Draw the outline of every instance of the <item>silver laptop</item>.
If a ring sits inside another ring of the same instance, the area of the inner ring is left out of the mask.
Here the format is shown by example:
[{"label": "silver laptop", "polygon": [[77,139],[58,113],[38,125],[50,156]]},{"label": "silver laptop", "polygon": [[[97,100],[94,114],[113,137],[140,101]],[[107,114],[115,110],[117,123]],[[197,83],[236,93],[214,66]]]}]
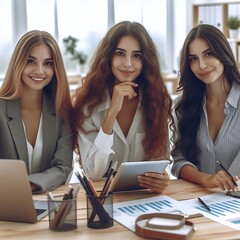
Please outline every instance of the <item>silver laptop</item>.
[{"label": "silver laptop", "polygon": [[35,223],[47,215],[48,215],[48,211],[47,200],[43,201],[39,200],[35,201],[33,199],[25,162],[21,160],[16,160],[0,159],[0,221],[10,221],[31,223]]}]

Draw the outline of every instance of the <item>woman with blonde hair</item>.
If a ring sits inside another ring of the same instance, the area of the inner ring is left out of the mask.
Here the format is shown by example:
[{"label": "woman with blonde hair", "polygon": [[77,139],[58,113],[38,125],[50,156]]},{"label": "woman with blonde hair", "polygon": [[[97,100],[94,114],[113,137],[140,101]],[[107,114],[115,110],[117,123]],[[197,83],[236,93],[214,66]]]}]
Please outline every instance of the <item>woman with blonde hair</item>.
[{"label": "woman with blonde hair", "polygon": [[25,162],[29,175],[29,181],[34,192],[41,192],[55,188],[64,183],[72,169],[72,132],[69,126],[69,118],[72,107],[67,78],[60,50],[56,41],[50,34],[44,31],[33,30],[28,32],[21,37],[16,46],[12,55],[4,81],[0,89],[0,137],[1,141],[0,154],[0,159],[20,159]]},{"label": "woman with blonde hair", "polygon": [[[159,160],[169,158],[169,151],[168,124],[172,120],[171,111],[171,99],[164,84],[161,74],[158,53],[154,44],[150,36],[144,27],[140,24],[135,22],[123,21],[113,26],[107,33],[101,42],[94,56],[89,72],[83,81],[83,85],[77,91],[74,104],[74,125],[78,131],[78,142],[80,149],[80,154],[83,167],[89,176],[95,180],[100,180],[111,162],[120,164],[127,161],[137,161],[158,159]],[[138,177],[139,185],[145,188],[149,188],[154,191],[161,193],[168,186],[169,176],[165,170],[164,174],[156,173],[147,173],[143,176]]]}]

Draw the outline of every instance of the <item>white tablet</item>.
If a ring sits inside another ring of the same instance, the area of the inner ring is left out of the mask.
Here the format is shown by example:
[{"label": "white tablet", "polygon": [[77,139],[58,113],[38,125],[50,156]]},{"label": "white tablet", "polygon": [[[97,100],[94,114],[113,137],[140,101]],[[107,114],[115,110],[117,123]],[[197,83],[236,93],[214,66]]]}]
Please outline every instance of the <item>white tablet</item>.
[{"label": "white tablet", "polygon": [[129,162],[125,162],[121,164],[110,186],[110,192],[125,191],[142,189],[143,188],[139,186],[137,178],[138,175],[143,174],[147,172],[152,172],[163,173],[166,168],[170,163],[170,160],[160,160],[156,161],[151,161]]}]

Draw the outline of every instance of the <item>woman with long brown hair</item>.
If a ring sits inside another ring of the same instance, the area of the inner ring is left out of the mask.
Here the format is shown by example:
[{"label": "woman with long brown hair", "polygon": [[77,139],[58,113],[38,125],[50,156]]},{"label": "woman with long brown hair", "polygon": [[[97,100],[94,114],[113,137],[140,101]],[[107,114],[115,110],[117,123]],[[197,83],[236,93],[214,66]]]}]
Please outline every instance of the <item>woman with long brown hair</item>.
[{"label": "woman with long brown hair", "polygon": [[[160,71],[160,67],[158,55],[156,48],[151,38],[145,28],[140,24],[135,22],[123,21],[113,26],[107,33],[101,42],[95,54],[88,75],[83,79],[83,83],[76,93],[74,104],[74,125],[78,131],[78,141],[82,165],[85,170],[90,177],[95,180],[100,180],[107,169],[110,162],[114,164],[117,160],[119,166],[122,162],[131,161],[137,161],[157,159],[159,160],[169,158],[169,140],[168,123],[172,121],[171,110],[171,99],[164,84]],[[139,183],[142,187],[149,188],[157,192],[162,192],[168,184],[169,176],[165,171],[164,174],[154,173],[146,173],[145,176],[139,176]]]}]

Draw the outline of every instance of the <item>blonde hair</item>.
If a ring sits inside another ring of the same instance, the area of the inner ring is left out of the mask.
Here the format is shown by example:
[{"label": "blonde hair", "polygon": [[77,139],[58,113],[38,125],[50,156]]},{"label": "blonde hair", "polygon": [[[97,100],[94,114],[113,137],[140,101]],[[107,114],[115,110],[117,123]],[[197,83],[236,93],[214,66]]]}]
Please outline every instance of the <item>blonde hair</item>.
[{"label": "blonde hair", "polygon": [[65,118],[69,119],[69,112],[72,108],[68,82],[66,73],[62,57],[60,50],[56,41],[48,32],[36,30],[32,30],[23,35],[17,43],[12,55],[10,61],[3,84],[0,88],[0,98],[11,100],[21,98],[22,92],[22,85],[23,83],[21,79],[22,73],[26,65],[29,54],[32,48],[40,44],[46,44],[50,49],[52,54],[54,71],[54,75],[51,81],[44,89],[52,96],[55,101],[55,110],[57,115],[60,114]]}]

